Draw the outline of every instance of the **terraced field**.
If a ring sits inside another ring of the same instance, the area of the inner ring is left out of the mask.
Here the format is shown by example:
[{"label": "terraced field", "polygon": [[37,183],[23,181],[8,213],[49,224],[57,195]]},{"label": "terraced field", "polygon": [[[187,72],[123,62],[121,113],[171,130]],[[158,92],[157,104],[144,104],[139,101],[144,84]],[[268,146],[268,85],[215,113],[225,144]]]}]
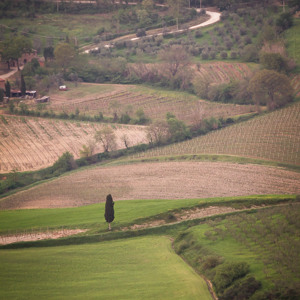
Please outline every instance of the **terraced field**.
[{"label": "terraced field", "polygon": [[224,62],[218,61],[220,62],[201,64],[200,68],[198,68],[195,75],[200,77],[205,80],[211,83],[216,83],[218,84],[231,81],[232,80],[240,80],[250,78],[257,67],[256,65],[251,66],[251,65],[243,63],[230,63]]},{"label": "terraced field", "polygon": [[[97,94],[95,85],[85,84],[81,84],[77,87],[71,87],[69,91],[62,93],[63,92],[51,94],[51,102],[47,109],[51,109],[56,112],[60,112],[75,113],[76,109],[85,114],[93,116],[98,115],[100,111],[106,116],[112,116],[115,111],[120,116],[122,113],[127,112],[134,117],[135,112],[139,109],[143,109],[147,117],[151,119],[165,119],[166,113],[171,111],[180,119],[189,124],[196,122],[201,118],[220,117],[226,118],[248,113],[256,110],[255,106],[251,105],[242,105],[215,103],[201,100],[195,96],[181,92],[176,92],[161,91],[150,88],[120,85],[99,85],[99,91]],[[94,91],[88,95],[85,94],[89,87]]]},{"label": "terraced field", "polygon": [[191,140],[161,148],[155,149],[144,153],[140,153],[132,158],[148,158],[158,156],[168,156],[188,154],[223,154],[255,158],[273,161],[295,165],[300,165],[300,101],[290,106],[277,111],[260,116],[243,123],[234,125]]},{"label": "terraced field", "polygon": [[[52,165],[64,152],[68,151],[73,154],[75,158],[79,158],[79,153],[83,145],[87,145],[93,139],[96,132],[101,129],[105,125],[97,123],[76,122],[53,120],[38,118],[16,117],[2,116],[0,120],[1,125],[0,130],[0,172],[10,172],[11,170],[24,171],[40,169]],[[146,133],[144,127],[140,126],[111,125],[116,135],[117,148],[126,148],[122,138],[125,133],[130,146],[144,142],[146,138]],[[95,149],[95,153],[102,152],[102,147],[99,143]]]}]

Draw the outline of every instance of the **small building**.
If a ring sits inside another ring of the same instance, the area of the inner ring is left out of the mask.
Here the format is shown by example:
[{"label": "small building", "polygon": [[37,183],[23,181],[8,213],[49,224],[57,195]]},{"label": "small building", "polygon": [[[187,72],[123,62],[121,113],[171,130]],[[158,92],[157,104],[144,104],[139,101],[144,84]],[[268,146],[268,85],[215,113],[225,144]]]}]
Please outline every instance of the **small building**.
[{"label": "small building", "polygon": [[44,96],[40,98],[35,100],[36,103],[45,103],[50,102],[50,96]]},{"label": "small building", "polygon": [[[11,97],[17,98],[22,97],[22,94],[20,90],[11,90]],[[26,93],[25,94],[27,98],[32,99],[32,98],[36,98],[37,94],[37,91],[26,91]]]}]

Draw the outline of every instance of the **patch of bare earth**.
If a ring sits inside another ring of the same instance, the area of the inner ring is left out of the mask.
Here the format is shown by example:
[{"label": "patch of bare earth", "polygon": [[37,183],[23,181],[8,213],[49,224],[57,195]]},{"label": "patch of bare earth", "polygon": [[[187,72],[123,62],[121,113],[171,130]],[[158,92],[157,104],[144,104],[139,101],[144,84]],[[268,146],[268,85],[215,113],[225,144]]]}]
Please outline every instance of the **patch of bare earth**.
[{"label": "patch of bare earth", "polygon": [[42,232],[30,232],[30,231],[13,235],[1,235],[0,238],[0,244],[4,245],[19,242],[35,241],[42,240],[53,239],[57,239],[68,236],[74,235],[85,232],[88,230],[76,229],[65,229],[63,230],[52,231]]},{"label": "patch of bare earth", "polygon": [[165,220],[156,220],[154,221],[141,224],[135,224],[129,227],[122,228],[123,231],[130,230],[134,230],[161,226],[165,224],[171,224],[178,223],[183,221],[197,219],[211,216],[216,215],[228,213],[236,211],[240,211],[230,207],[219,207],[209,206],[211,207],[203,208],[196,208],[188,210],[182,211],[184,212],[174,214],[174,221],[170,222],[166,222]]},{"label": "patch of bare earth", "polygon": [[111,193],[116,201],[120,200],[163,199],[184,199],[240,196],[270,194],[300,194],[300,173],[289,171],[283,169],[258,165],[228,163],[224,162],[174,162],[148,163],[140,163],[128,165],[97,167],[79,172],[57,179],[0,200],[0,209],[49,208],[72,207],[104,202],[107,194]]}]

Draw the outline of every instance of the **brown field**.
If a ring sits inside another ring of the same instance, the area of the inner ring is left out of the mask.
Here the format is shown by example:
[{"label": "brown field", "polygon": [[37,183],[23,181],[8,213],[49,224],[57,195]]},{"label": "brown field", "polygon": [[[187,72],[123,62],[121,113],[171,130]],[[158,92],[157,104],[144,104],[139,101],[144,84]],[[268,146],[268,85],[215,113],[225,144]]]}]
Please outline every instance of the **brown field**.
[{"label": "brown field", "polygon": [[255,165],[245,165],[220,162],[165,162],[161,163],[143,163],[128,165],[93,167],[43,184],[0,200],[0,209],[47,208],[68,207],[86,205],[105,201],[105,197],[109,192],[113,195],[115,200],[138,199],[180,199],[237,196],[260,194],[295,194],[300,192],[300,174],[277,168]]},{"label": "brown field", "polygon": [[[99,123],[77,122],[44,119],[40,118],[16,117],[11,117],[2,115],[0,121],[1,125],[0,130],[0,173],[9,172],[13,170],[22,171],[35,170],[47,167],[53,164],[64,152],[68,151],[73,154],[75,158],[79,158],[80,149],[94,139],[95,132],[101,129],[104,125]],[[126,134],[130,146],[145,142],[146,138],[145,128],[143,126],[117,125],[107,125],[113,127],[117,140],[117,148],[125,148],[124,143],[121,138]],[[95,153],[103,152],[103,148],[100,144],[96,144]]]},{"label": "brown field", "polygon": [[220,154],[254,158],[296,165],[300,165],[300,101],[290,106],[255,118],[248,121],[225,128],[191,140],[152,150],[134,155],[133,158],[146,158],[160,156],[167,156],[191,154]]},{"label": "brown field", "polygon": [[[193,95],[182,92],[178,92],[164,91],[145,87],[141,87],[129,85],[89,84],[81,83],[76,87],[70,83],[70,90],[65,92],[54,91],[51,95],[51,103],[46,106],[47,110],[52,110],[58,113],[63,112],[67,112],[68,114],[75,113],[76,109],[79,109],[80,113],[93,116],[102,112],[104,116],[112,116],[114,111],[111,108],[111,103],[119,103],[116,112],[120,117],[123,112],[128,112],[131,117],[135,118],[135,112],[139,109],[143,109],[147,117],[151,119],[166,119],[166,112],[171,112],[188,124],[192,124],[203,118],[218,117],[231,117],[256,111],[255,105],[238,105],[232,104],[214,103],[202,100]],[[31,107],[35,107],[34,103]]]}]

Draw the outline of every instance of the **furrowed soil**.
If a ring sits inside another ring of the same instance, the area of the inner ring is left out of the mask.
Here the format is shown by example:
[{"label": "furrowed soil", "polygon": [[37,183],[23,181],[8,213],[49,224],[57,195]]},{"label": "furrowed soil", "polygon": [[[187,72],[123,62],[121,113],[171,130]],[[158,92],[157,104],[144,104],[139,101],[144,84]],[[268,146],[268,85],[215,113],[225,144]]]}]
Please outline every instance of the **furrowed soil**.
[{"label": "furrowed soil", "polygon": [[56,208],[81,206],[105,201],[105,197],[109,193],[113,194],[115,200],[158,199],[183,199],[238,196],[265,194],[300,194],[300,174],[278,168],[256,165],[219,162],[163,162],[161,163],[141,163],[129,165],[97,167],[79,172],[57,179],[5,198],[0,201],[0,209]]},{"label": "furrowed soil", "polygon": [[[75,160],[80,157],[80,151],[84,145],[88,145],[94,141],[94,135],[105,126],[111,127],[116,137],[116,149],[125,148],[124,137],[126,135],[128,145],[131,146],[142,143],[146,141],[146,132],[144,126],[112,124],[107,124],[73,121],[53,120],[40,118],[18,117],[5,116],[1,116],[0,122],[1,126],[0,131],[0,173],[6,173],[13,170],[22,171],[31,171],[47,167],[51,165],[65,152],[69,152],[74,155]],[[104,152],[104,150],[101,144],[97,143],[95,146],[94,153]]]}]

